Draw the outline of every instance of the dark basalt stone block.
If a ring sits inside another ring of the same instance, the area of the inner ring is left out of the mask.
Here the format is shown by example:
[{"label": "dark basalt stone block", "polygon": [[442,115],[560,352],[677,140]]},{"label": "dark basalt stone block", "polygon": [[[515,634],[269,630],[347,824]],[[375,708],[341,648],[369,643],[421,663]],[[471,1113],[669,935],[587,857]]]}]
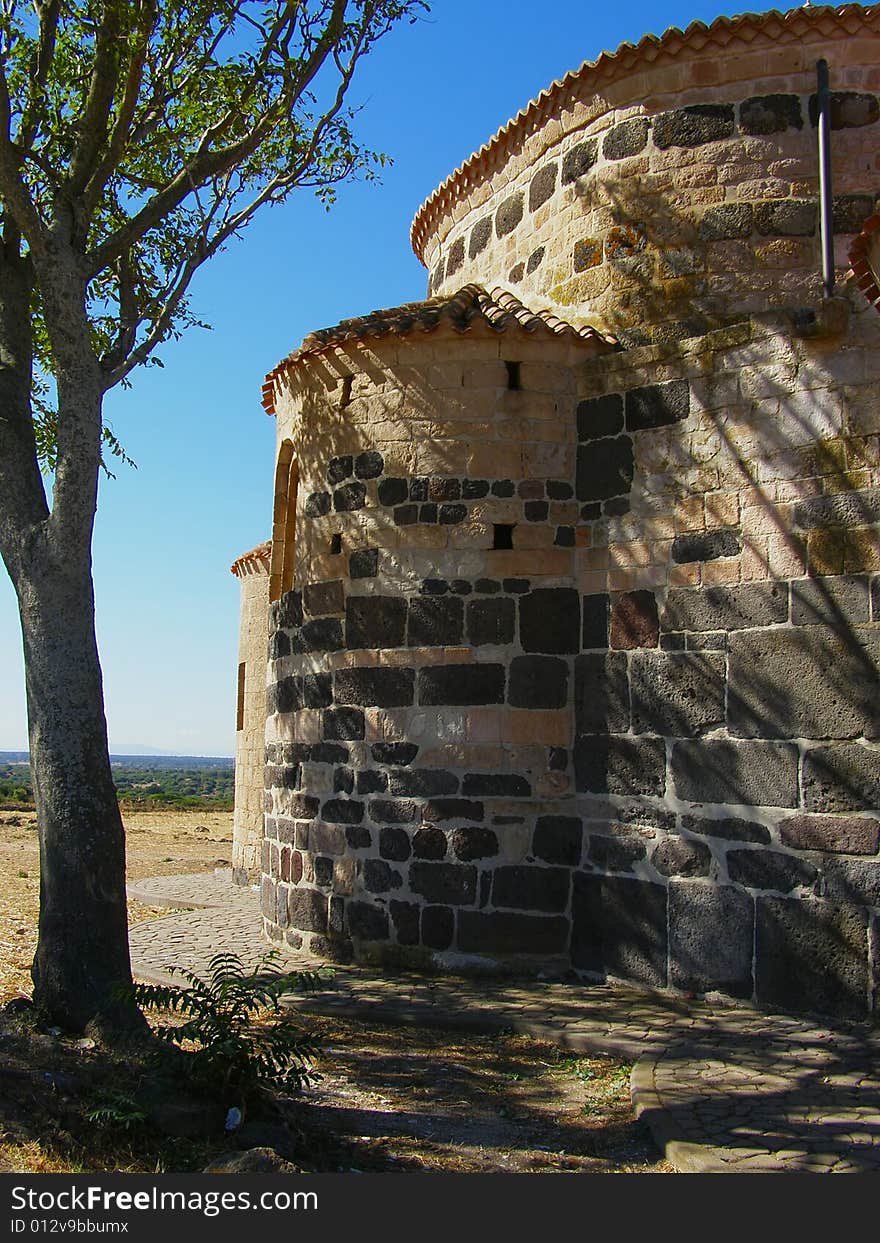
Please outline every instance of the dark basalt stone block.
[{"label": "dark basalt stone block", "polygon": [[303,624],[300,633],[303,650],[307,652],[322,651],[337,651],[343,649],[342,621],[336,618],[325,617],[308,620]]},{"label": "dark basalt stone block", "polygon": [[598,593],[582,597],[582,647],[586,649],[604,649],[608,647],[609,633],[609,597],[607,593]]},{"label": "dark basalt stone block", "polygon": [[367,450],[357,455],[354,460],[354,472],[357,478],[362,480],[376,478],[383,474],[384,468],[384,458],[380,452],[373,450]]},{"label": "dark basalt stone block", "polygon": [[633,864],[645,859],[647,851],[646,845],[642,838],[610,836],[599,834],[590,834],[587,843],[587,858],[596,869],[606,872],[631,872]]},{"label": "dark basalt stone block", "polygon": [[395,707],[410,706],[413,702],[415,677],[413,669],[387,667],[338,670],[334,676],[335,696],[337,703],[366,706]]},{"label": "dark basalt stone block", "polygon": [[459,500],[461,495],[461,483],[458,478],[430,478],[428,495],[431,501],[438,502]]},{"label": "dark basalt stone block", "polygon": [[334,824],[354,824],[359,823],[363,820],[364,807],[363,803],[355,800],[345,799],[326,800],[321,811],[322,819]]},{"label": "dark basalt stone block", "polygon": [[807,578],[791,582],[791,620],[793,625],[822,625],[843,633],[849,633],[853,626],[866,624],[870,619],[870,600],[868,577],[842,576]]},{"label": "dark basalt stone block", "polygon": [[425,898],[428,902],[446,905],[472,905],[476,899],[476,882],[477,872],[475,867],[456,864],[413,860],[409,867],[410,888]]},{"label": "dark basalt stone block", "polygon": [[790,128],[801,130],[804,124],[799,96],[792,94],[771,94],[748,98],[739,105],[740,129],[744,134],[761,135],[783,132]]},{"label": "dark basalt stone block", "polygon": [[574,693],[575,731],[577,735],[616,733],[626,732],[630,726],[630,698],[627,662],[625,654],[598,652],[577,657],[574,663]]},{"label": "dark basalt stone block", "polygon": [[492,903],[496,907],[535,911],[551,914],[562,913],[567,909],[571,874],[569,869],[523,865],[499,867],[495,869],[492,887]]},{"label": "dark basalt stone block", "polygon": [[468,862],[480,859],[495,857],[499,851],[499,844],[497,836],[493,830],[482,827],[457,828],[453,833],[451,839],[453,851],[457,859],[462,862]]},{"label": "dark basalt stone block", "polygon": [[732,203],[718,205],[705,210],[700,220],[698,228],[698,236],[700,240],[709,242],[725,240],[746,239],[750,237],[754,228],[754,209],[751,203]]},{"label": "dark basalt stone block", "polygon": [[304,794],[300,794],[291,797],[288,803],[287,810],[290,817],[294,819],[308,820],[314,818],[318,812],[321,801],[316,797]]},{"label": "dark basalt stone block", "polygon": [[433,524],[437,522],[438,516],[438,506],[434,503],[425,503],[419,505],[419,522],[426,524]]},{"label": "dark basalt stone block", "polygon": [[606,793],[621,795],[647,794],[662,795],[665,791],[665,771],[666,761],[665,744],[663,739],[589,736],[575,738],[574,759],[576,788],[579,792]]},{"label": "dark basalt stone block", "polygon": [[393,511],[393,516],[395,524],[399,526],[404,526],[416,524],[419,520],[419,505],[413,503],[396,506]]},{"label": "dark basalt stone block", "polygon": [[513,232],[523,218],[524,210],[524,196],[520,191],[509,197],[500,205],[495,214],[495,227],[497,236],[501,238]]},{"label": "dark basalt stone block", "polygon": [[464,238],[458,238],[451,246],[446,262],[446,271],[447,279],[460,270],[464,262]]},{"label": "dark basalt stone block", "polygon": [[398,506],[402,504],[408,499],[409,489],[408,479],[396,477],[389,477],[381,480],[378,486],[378,499],[380,504],[384,506]]},{"label": "dark basalt stone block", "polygon": [[378,558],[379,554],[377,548],[355,550],[349,557],[349,576],[353,579],[376,577],[378,570]]},{"label": "dark basalt stone block", "polygon": [[553,709],[565,707],[567,701],[569,672],[567,661],[554,657],[533,655],[516,657],[511,661],[508,688],[508,702],[515,707],[535,709]]},{"label": "dark basalt stone block", "polygon": [[667,982],[667,892],[664,886],[627,878],[599,877],[575,872],[573,879],[571,955],[575,968],[602,975],[609,974],[642,983],[652,987],[665,987]]},{"label": "dark basalt stone block", "polygon": [[625,396],[625,422],[628,432],[653,429],[674,424],[687,418],[690,411],[690,389],[687,380],[677,380],[630,390]]},{"label": "dark basalt stone block", "polygon": [[734,107],[730,104],[701,104],[659,114],[653,119],[653,137],[655,146],[662,150],[674,146],[692,147],[733,136],[734,129]]},{"label": "dark basalt stone block", "polygon": [[823,628],[805,627],[768,632],[738,633],[730,636],[728,721],[731,733],[745,737],[841,739],[863,736],[876,738],[880,724],[880,634],[867,630],[836,635]]},{"label": "dark basalt stone block", "polygon": [[406,769],[398,772],[392,772],[389,776],[389,787],[391,795],[409,797],[428,797],[455,794],[458,790],[459,781],[456,775],[448,771],[427,769]]},{"label": "dark basalt stone block", "polygon": [[410,800],[372,799],[369,804],[369,815],[374,822],[382,824],[400,824],[413,823],[419,819],[419,809],[418,804]]},{"label": "dark basalt stone block", "polygon": [[856,816],[838,816],[805,814],[787,818],[779,823],[780,842],[785,845],[801,850],[813,850],[836,853],[863,855],[875,855],[880,845],[880,820]]},{"label": "dark basalt stone block", "polygon": [[532,274],[539,267],[545,256],[545,247],[541,246],[536,249],[529,257],[526,264],[526,274]]},{"label": "dark basalt stone block", "polygon": [[730,880],[747,888],[779,891],[787,894],[796,888],[813,885],[818,877],[817,869],[811,864],[795,856],[776,851],[756,849],[752,850],[730,849],[727,854],[726,861]]},{"label": "dark basalt stone block", "polygon": [[533,175],[529,188],[529,211],[534,212],[552,197],[556,186],[557,172],[557,165],[553,163],[544,166]]},{"label": "dark basalt stone block", "polygon": [[757,204],[755,208],[755,224],[758,233],[764,236],[779,236],[812,237],[815,233],[818,221],[818,206],[815,200],[795,199],[782,199]]},{"label": "dark basalt stone block", "polygon": [[865,221],[874,211],[874,199],[872,195],[856,194],[834,196],[832,204],[832,229],[835,234],[855,234],[860,231]]},{"label": "dark basalt stone block", "polygon": [[[316,890],[296,887],[287,890],[287,901],[289,925],[301,931],[326,932],[328,917],[328,897]],[[279,888],[279,895],[283,892]]]},{"label": "dark basalt stone block", "polygon": [[[880,103],[875,95],[871,94],[845,91],[831,91],[830,96],[830,129],[858,128],[875,123],[880,117]],[[819,113],[817,95],[813,94],[809,99],[808,108],[810,123],[813,127],[817,126]]]},{"label": "dark basalt stone block", "polygon": [[812,748],[805,753],[803,765],[803,805],[808,811],[823,812],[845,812],[853,810],[875,810],[880,806],[880,753],[877,749],[854,743]]},{"label": "dark basalt stone block", "polygon": [[793,524],[803,529],[832,526],[856,527],[880,523],[880,488],[867,489],[819,496],[799,503],[793,508]]},{"label": "dark basalt stone block", "polygon": [[351,476],[353,472],[353,459],[351,454],[338,457],[334,457],[329,461],[326,474],[328,484],[333,485],[340,483]]},{"label": "dark basalt stone block", "polygon": [[387,792],[388,780],[387,774],[381,771],[373,770],[364,770],[357,773],[357,794],[382,793]]},{"label": "dark basalt stone block", "polygon": [[428,860],[441,860],[445,858],[447,850],[447,841],[446,834],[441,830],[431,825],[423,825],[415,833],[412,840],[412,852],[415,857]]},{"label": "dark basalt stone block", "polygon": [[519,625],[520,641],[524,651],[551,654],[573,654],[580,650],[580,594],[573,588],[554,588],[539,588],[523,596],[519,602]]},{"label": "dark basalt stone block", "polygon": [[303,585],[303,604],[305,613],[313,617],[342,613],[344,609],[344,593],[342,581],[337,579]]},{"label": "dark basalt stone block", "polygon": [[389,924],[387,912],[369,903],[353,901],[347,904],[346,912],[349,934],[353,939],[367,941],[385,941],[389,939]]},{"label": "dark basalt stone block", "polygon": [[345,763],[349,758],[349,752],[347,748],[336,743],[325,742],[317,744],[313,744],[310,749],[309,759],[316,764],[323,763],[332,764]]},{"label": "dark basalt stone block", "polygon": [[421,936],[422,942],[426,947],[439,951],[449,948],[452,943],[454,934],[454,913],[450,908],[443,906],[429,906],[422,909],[421,924]]},{"label": "dark basalt stone block", "polygon": [[325,739],[334,741],[363,740],[365,736],[365,722],[363,712],[356,708],[342,707],[324,710],[322,717],[322,734]]},{"label": "dark basalt stone block", "polygon": [[798,747],[793,744],[773,742],[737,742],[721,739],[678,742],[673,746],[671,772],[678,797],[696,802],[743,804],[759,806],[794,807],[798,806]]},{"label": "dark basalt stone block", "polygon": [[466,628],[468,641],[473,647],[487,644],[498,645],[506,645],[513,642],[515,627],[515,603],[509,599],[478,599],[468,601],[466,608]]},{"label": "dark basalt stone block", "polygon": [[427,477],[410,478],[409,485],[409,499],[414,502],[422,503],[428,501],[429,481]]},{"label": "dark basalt stone block", "polygon": [[421,908],[414,903],[392,899],[389,904],[389,909],[394,927],[398,944],[409,946],[419,944],[419,925]]},{"label": "dark basalt stone block", "polygon": [[578,501],[597,501],[627,493],[632,485],[634,462],[632,441],[627,435],[602,439],[578,446],[577,455],[576,487]]},{"label": "dark basalt stone block", "polygon": [[488,480],[464,479],[462,482],[462,498],[466,500],[469,499],[479,499],[488,495],[490,490],[490,485]]},{"label": "dark basalt stone block", "polygon": [[335,793],[341,793],[350,794],[354,791],[355,779],[353,769],[344,766],[336,769],[334,773],[334,782],[333,787]]},{"label": "dark basalt stone block", "polygon": [[723,557],[732,557],[742,553],[742,540],[736,531],[729,529],[720,529],[711,531],[693,532],[678,536],[672,542],[672,560],[680,564],[712,560]]},{"label": "dark basalt stone block", "polygon": [[329,707],[332,702],[332,696],[331,675],[323,673],[316,674],[305,674],[302,678],[302,699],[304,707],[315,709]]},{"label": "dark basalt stone block", "polygon": [[417,755],[419,749],[417,744],[402,742],[389,743],[385,742],[378,742],[371,745],[371,752],[373,760],[377,763],[405,766],[413,762]]},{"label": "dark basalt stone block", "polygon": [[729,996],[749,999],[753,994],[752,967],[754,928],[754,902],[749,896],[732,887],[696,882],[671,884],[668,891],[670,980],[672,987],[685,991],[701,993],[717,990]]},{"label": "dark basalt stone block", "polygon": [[734,587],[688,588],[671,588],[667,594],[666,605],[660,620],[664,630],[683,631],[723,631],[775,625],[787,621],[789,606],[787,583],[758,582],[742,584]]},{"label": "dark basalt stone block", "polygon": [[812,899],[796,900],[779,897],[759,897],[756,904],[755,956],[756,968],[756,996],[759,1003],[786,1010],[803,1010],[854,1018],[864,1017],[867,1008],[866,913],[853,905]]},{"label": "dark basalt stone block", "polygon": [[720,839],[768,844],[770,840],[770,833],[767,827],[759,823],[735,817],[706,818],[687,815],[682,817],[682,828],[689,832]]},{"label": "dark basalt stone block", "polygon": [[478,822],[484,820],[484,805],[480,802],[466,799],[436,798],[426,803],[422,810],[422,818],[425,823],[440,822],[460,819]]},{"label": "dark basalt stone block", "polygon": [[530,797],[532,792],[530,783],[524,776],[517,774],[500,774],[470,773],[465,775],[462,781],[462,794],[466,796],[487,797],[508,797],[513,798]]},{"label": "dark basalt stone block", "polygon": [[378,596],[349,596],[345,603],[346,623],[346,645],[349,650],[362,649],[385,649],[403,647],[407,617],[407,599],[400,597]]},{"label": "dark basalt stone block", "polygon": [[581,401],[577,408],[578,441],[585,442],[616,435],[622,431],[624,426],[624,413],[623,398],[621,394],[610,394]]},{"label": "dark basalt stone block", "polygon": [[330,512],[331,508],[331,497],[329,492],[323,491],[311,493],[306,499],[304,507],[304,516],[310,518],[316,518],[324,516]]},{"label": "dark basalt stone block", "polygon": [[396,861],[406,861],[411,856],[411,846],[408,833],[404,829],[394,826],[385,826],[380,829],[379,840],[380,855],[384,858]]},{"label": "dark basalt stone block", "polygon": [[482,954],[551,956],[563,953],[567,944],[569,931],[567,919],[558,915],[549,917],[509,912],[486,912],[461,910],[458,919],[458,948],[462,951]]},{"label": "dark basalt stone block", "polygon": [[598,140],[590,139],[577,145],[569,150],[564,157],[562,163],[561,180],[563,185],[572,183],[585,174],[592,168],[598,158]]},{"label": "dark basalt stone block", "polygon": [[610,160],[618,160],[635,155],[642,151],[647,144],[649,127],[648,119],[643,118],[636,118],[616,124],[605,135],[602,146],[603,157]]},{"label": "dark basalt stone block", "polygon": [[287,634],[279,630],[270,636],[268,651],[268,660],[271,661],[281,659],[291,654],[291,647],[290,640]]},{"label": "dark basalt stone block", "polygon": [[428,667],[420,669],[418,673],[418,701],[422,706],[471,706],[485,704],[499,704],[504,702],[505,668],[498,664],[466,664]]},{"label": "dark basalt stone block", "polygon": [[362,826],[350,826],[346,828],[346,840],[348,848],[353,850],[370,849],[372,846],[372,835],[368,827]]},{"label": "dark basalt stone block", "polygon": [[334,491],[333,497],[334,509],[338,512],[348,512],[363,508],[366,503],[366,490],[363,483],[353,481]]},{"label": "dark basalt stone block", "polygon": [[427,647],[460,646],[463,634],[464,604],[460,598],[450,596],[441,598],[433,597],[421,597],[412,599],[410,603],[407,642],[409,646]]},{"label": "dark basalt stone block", "polygon": [[669,877],[703,877],[709,875],[712,861],[712,853],[705,844],[680,837],[670,837],[659,843],[651,857],[651,862],[654,868],[663,875]]},{"label": "dark basalt stone block", "polygon": [[476,224],[471,231],[468,250],[469,258],[473,259],[487,247],[492,235],[492,216],[483,219]]},{"label": "dark basalt stone block", "polygon": [[574,867],[580,865],[581,857],[583,831],[580,819],[574,817],[558,816],[544,816],[537,819],[533,840],[533,853],[545,862]]},{"label": "dark basalt stone block", "polygon": [[630,675],[632,702],[632,725],[635,733],[650,733],[676,737],[690,737],[722,725],[725,718],[725,660],[724,655],[692,652],[676,653],[638,651],[632,657]]}]

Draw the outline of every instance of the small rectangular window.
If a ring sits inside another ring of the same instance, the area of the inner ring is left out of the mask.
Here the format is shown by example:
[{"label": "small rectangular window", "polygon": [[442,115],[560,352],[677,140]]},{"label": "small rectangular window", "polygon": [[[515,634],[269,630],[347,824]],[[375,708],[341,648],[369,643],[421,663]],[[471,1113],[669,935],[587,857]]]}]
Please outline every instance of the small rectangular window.
[{"label": "small rectangular window", "polygon": [[510,390],[521,390],[520,375],[520,363],[517,361],[505,361],[505,366],[507,370],[507,388]]},{"label": "small rectangular window", "polygon": [[342,384],[340,400],[340,409],[344,408],[351,403],[352,397],[353,376],[347,375],[342,378]]},{"label": "small rectangular window", "polygon": [[493,550],[508,550],[513,549],[513,532],[515,524],[497,523],[494,526]]},{"label": "small rectangular window", "polygon": [[335,533],[331,535],[330,546],[330,555],[339,555],[342,551],[342,537],[341,533]]},{"label": "small rectangular window", "polygon": [[237,699],[237,731],[241,731],[244,725],[245,686],[246,670],[246,664],[243,662],[238,665]]}]

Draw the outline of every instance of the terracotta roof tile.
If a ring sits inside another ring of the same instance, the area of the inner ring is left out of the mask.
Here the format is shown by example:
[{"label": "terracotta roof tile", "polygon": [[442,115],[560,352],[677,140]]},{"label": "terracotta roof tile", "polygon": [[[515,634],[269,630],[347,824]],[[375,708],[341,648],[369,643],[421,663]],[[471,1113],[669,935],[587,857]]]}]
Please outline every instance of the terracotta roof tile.
[{"label": "terracotta roof tile", "polygon": [[230,568],[230,572],[238,578],[247,567],[263,566],[268,571],[271,557],[272,541],[266,541],[239,557]]},{"label": "terracotta roof tile", "polygon": [[856,285],[880,314],[880,212],[869,217],[864,223],[861,231],[853,241],[849,254]]},{"label": "terracotta roof tile", "polygon": [[827,39],[850,36],[862,30],[877,34],[880,5],[813,6],[809,4],[783,12],[747,13],[732,18],[721,16],[709,25],[696,20],[684,30],[672,26],[660,37],[648,34],[637,45],[625,41],[613,52],[604,52],[594,61],[588,61],[553,83],[447,177],[417,211],[411,227],[411,241],[415,254],[422,261],[424,248],[439,219],[450,206],[497,169],[528,138],[575,99],[597,93],[604,84],[644,69],[659,61],[673,61],[678,57],[711,48],[723,56],[735,43],[750,45],[758,41],[791,42],[817,32]]},{"label": "terracotta roof tile", "polygon": [[615,340],[588,326],[579,328],[560,319],[548,310],[532,311],[509,292],[499,288],[488,292],[479,285],[468,284],[454,294],[372,312],[367,315],[345,320],[333,327],[316,331],[307,336],[300,347],[280,363],[266,377],[262,387],[262,403],[268,414],[274,414],[274,383],[282,373],[305,358],[322,354],[346,343],[390,336],[404,337],[414,333],[427,334],[444,324],[461,333],[467,332],[476,320],[501,333],[513,325],[528,333],[541,333],[591,344],[600,352],[616,349]]}]

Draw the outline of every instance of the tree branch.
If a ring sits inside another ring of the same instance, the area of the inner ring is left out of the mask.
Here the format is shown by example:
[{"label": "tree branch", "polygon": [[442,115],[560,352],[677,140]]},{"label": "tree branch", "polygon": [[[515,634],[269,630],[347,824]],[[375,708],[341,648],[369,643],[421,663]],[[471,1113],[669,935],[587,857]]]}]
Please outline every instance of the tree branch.
[{"label": "tree branch", "polygon": [[106,140],[109,117],[119,80],[119,47],[122,35],[120,4],[119,0],[104,0],[102,20],[96,38],[90,85],[83,116],[79,126],[81,138],[71,161],[67,189],[70,196],[77,196],[83,191],[96,166],[100,152]]},{"label": "tree branch", "polygon": [[32,147],[40,129],[40,109],[43,93],[55,53],[56,38],[61,6],[60,0],[35,0],[39,18],[39,31],[38,46],[31,78],[28,99],[16,136],[16,144],[26,150]]},{"label": "tree branch", "polygon": [[11,139],[11,105],[4,67],[0,63],[0,194],[19,229],[36,255],[45,249],[45,233],[43,224],[31,199],[21,175],[19,155]]}]

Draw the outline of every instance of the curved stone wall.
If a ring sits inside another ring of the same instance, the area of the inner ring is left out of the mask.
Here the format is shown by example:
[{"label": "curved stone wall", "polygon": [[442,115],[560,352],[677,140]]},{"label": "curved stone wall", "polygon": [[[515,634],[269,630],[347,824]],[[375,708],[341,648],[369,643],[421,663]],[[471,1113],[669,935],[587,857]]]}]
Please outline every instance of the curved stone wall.
[{"label": "curved stone wall", "polygon": [[702,332],[757,310],[806,305],[820,295],[816,147],[816,60],[827,57],[831,73],[834,225],[839,276],[848,268],[847,249],[880,193],[877,163],[880,9],[866,10],[801,9],[787,15],[736,19],[686,37],[677,32],[583,68],[543,95],[435,192],[416,217],[412,240],[430,274],[428,295],[452,291],[466,281],[505,285],[532,306],[551,305],[567,318],[596,324],[631,344]]},{"label": "curved stone wall", "polygon": [[268,628],[269,544],[264,544],[238,559],[231,568],[240,581],[240,620],[237,693],[237,714],[232,865],[235,882],[245,884],[259,877],[261,844],[263,833],[263,792],[262,788],[265,740],[265,718],[266,655]]}]

